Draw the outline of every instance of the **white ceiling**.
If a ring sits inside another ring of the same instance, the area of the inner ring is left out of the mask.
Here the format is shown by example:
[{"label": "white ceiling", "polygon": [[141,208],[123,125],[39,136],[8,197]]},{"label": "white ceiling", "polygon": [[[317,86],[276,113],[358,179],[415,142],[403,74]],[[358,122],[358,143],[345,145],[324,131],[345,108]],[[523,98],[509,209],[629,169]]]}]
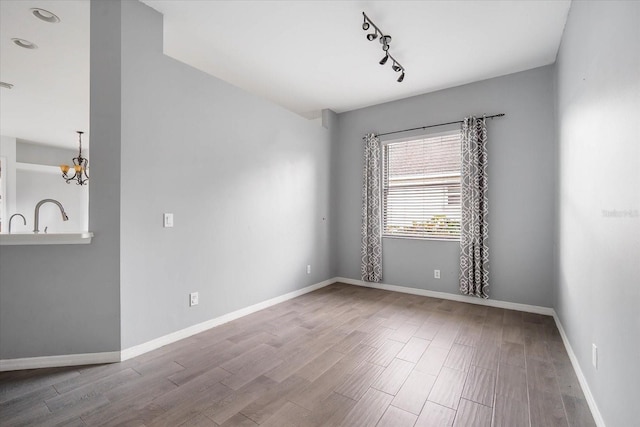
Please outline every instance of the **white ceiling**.
[{"label": "white ceiling", "polygon": [[[164,48],[166,54],[309,118],[317,117],[323,108],[341,112],[546,65],[555,61],[569,7],[570,0],[500,1],[244,1],[142,0],[148,5],[164,14]],[[407,70],[404,82],[397,83],[398,74],[391,70],[391,62],[382,67],[377,62],[384,56],[379,41],[369,42],[362,28],[363,10],[380,29],[393,37],[390,52]]]},{"label": "white ceiling", "polygon": [[[341,112],[554,63],[571,0],[497,1],[256,1],[142,0],[148,5],[164,14],[164,45],[166,54],[308,118],[315,118],[326,108]],[[0,5],[0,80],[14,84],[14,89],[0,89],[0,133],[40,143],[76,147],[75,130],[87,130],[89,126],[89,2],[85,0],[13,1],[1,0]],[[393,36],[390,52],[407,70],[404,83],[395,82],[399,74],[391,71],[391,64],[378,65],[383,53],[379,41],[368,42],[361,27],[363,10],[384,33]],[[30,7],[41,7],[57,14],[63,21],[58,24],[44,23],[30,14]],[[24,38],[38,44],[38,50],[21,49],[11,42],[12,37]]]},{"label": "white ceiling", "polygon": [[[14,85],[13,89],[0,88],[0,134],[43,144],[77,148],[77,130],[89,131],[89,1],[57,1],[1,0],[0,5],[0,80]],[[35,18],[29,9],[34,7],[39,7],[53,12],[62,20],[54,25]],[[12,43],[11,38],[27,39],[39,47],[33,50],[21,48]],[[89,138],[83,138],[83,142],[88,142]]]}]

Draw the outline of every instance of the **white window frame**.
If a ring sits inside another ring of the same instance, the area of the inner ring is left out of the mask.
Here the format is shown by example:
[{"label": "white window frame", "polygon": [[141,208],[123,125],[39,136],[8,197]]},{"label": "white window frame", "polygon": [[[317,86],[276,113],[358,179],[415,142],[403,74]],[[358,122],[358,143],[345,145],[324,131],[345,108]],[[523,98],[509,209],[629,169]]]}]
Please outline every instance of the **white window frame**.
[{"label": "white window frame", "polygon": [[[382,231],[382,238],[426,240],[434,240],[455,242],[459,242],[460,238],[460,233],[453,235],[438,234],[417,236],[418,235],[389,234],[387,228],[387,181],[384,176],[387,172],[387,162],[385,156],[387,152],[387,145],[425,139],[458,134],[462,138],[461,129],[451,129],[446,131],[415,135],[415,136],[398,139],[394,139],[380,142],[382,146],[381,155],[381,187]],[[449,174],[445,177],[457,176],[457,182],[459,187],[461,183],[461,171],[456,174]],[[459,205],[458,218],[461,218],[461,205]],[[458,199],[460,200],[462,194],[458,193]],[[438,184],[432,184],[435,186]]]}]

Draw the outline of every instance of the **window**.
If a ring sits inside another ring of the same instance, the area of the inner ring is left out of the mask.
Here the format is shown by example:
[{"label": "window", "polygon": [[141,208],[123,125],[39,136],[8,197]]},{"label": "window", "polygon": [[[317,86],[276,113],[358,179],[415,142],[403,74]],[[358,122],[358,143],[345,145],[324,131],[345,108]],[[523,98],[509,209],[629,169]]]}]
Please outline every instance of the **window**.
[{"label": "window", "polygon": [[459,240],[460,232],[461,206],[460,178],[461,174],[461,133],[456,131],[441,134],[384,143],[383,151],[383,236],[388,237]]}]

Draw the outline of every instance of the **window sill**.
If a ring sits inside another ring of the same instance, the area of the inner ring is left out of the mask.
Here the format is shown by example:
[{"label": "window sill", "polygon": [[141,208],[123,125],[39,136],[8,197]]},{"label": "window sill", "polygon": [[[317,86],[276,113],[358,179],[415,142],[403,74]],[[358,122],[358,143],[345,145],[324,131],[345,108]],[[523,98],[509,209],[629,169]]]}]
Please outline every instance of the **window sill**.
[{"label": "window sill", "polygon": [[459,238],[454,239],[440,238],[430,237],[426,238],[420,237],[409,237],[401,236],[383,235],[382,238],[385,239],[395,239],[408,240],[431,241],[437,241],[457,243],[459,244],[460,240]]},{"label": "window sill", "polygon": [[90,244],[93,236],[93,232],[80,232],[78,233],[26,233],[4,234],[0,234],[0,246],[17,245],[56,245],[79,244]]}]

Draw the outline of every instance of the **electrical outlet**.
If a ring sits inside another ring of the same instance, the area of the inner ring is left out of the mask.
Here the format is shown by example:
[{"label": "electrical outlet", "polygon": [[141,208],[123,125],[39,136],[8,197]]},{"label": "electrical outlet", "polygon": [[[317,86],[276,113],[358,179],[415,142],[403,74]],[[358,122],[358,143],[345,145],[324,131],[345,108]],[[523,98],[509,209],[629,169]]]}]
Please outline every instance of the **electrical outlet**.
[{"label": "electrical outlet", "polygon": [[597,346],[594,344],[592,344],[592,362],[593,366],[597,371],[598,365],[598,357]]},{"label": "electrical outlet", "polygon": [[311,265],[307,265],[307,270],[306,268],[307,274],[311,274]]},{"label": "electrical outlet", "polygon": [[173,214],[171,213],[164,213],[164,218],[163,225],[165,228],[169,228],[173,227],[174,224],[173,219]]},{"label": "electrical outlet", "polygon": [[439,279],[440,279],[440,270],[434,270],[434,278]]},{"label": "electrical outlet", "polygon": [[198,305],[199,301],[199,293],[197,292],[193,292],[188,295],[190,296],[189,305],[192,306]]}]

